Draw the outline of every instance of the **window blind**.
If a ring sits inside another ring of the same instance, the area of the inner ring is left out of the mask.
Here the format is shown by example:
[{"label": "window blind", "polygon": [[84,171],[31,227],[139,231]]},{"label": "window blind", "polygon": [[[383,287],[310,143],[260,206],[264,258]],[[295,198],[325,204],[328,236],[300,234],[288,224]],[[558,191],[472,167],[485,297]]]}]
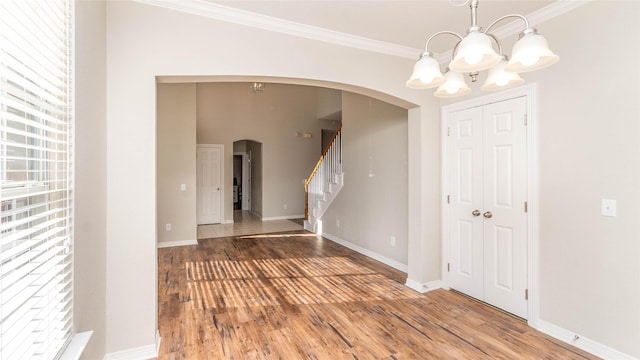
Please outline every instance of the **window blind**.
[{"label": "window blind", "polygon": [[0,163],[1,176],[0,197],[1,202],[0,247],[0,360],[19,359],[57,359],[72,336],[72,245],[73,223],[72,191],[73,149],[71,57],[72,43],[72,0],[1,0],[0,5]]}]

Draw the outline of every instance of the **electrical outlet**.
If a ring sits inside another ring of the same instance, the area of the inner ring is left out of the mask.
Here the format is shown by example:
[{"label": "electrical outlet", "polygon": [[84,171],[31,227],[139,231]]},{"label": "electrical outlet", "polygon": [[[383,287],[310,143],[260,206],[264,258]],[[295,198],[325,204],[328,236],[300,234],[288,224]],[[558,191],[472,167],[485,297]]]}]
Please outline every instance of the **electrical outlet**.
[{"label": "electrical outlet", "polygon": [[183,191],[186,191],[186,184],[181,184],[180,188],[182,192]]},{"label": "electrical outlet", "polygon": [[288,208],[288,204],[285,203],[283,206],[284,209],[287,209]]},{"label": "electrical outlet", "polygon": [[167,231],[171,231],[172,226],[171,225],[170,223],[169,223],[165,225],[165,230]]},{"label": "electrical outlet", "polygon": [[391,236],[390,239],[390,245],[393,247],[397,246],[396,245],[396,240],[395,236]]},{"label": "electrical outlet", "polygon": [[338,219],[336,219],[336,227],[338,227],[339,229],[340,225],[340,220]]}]

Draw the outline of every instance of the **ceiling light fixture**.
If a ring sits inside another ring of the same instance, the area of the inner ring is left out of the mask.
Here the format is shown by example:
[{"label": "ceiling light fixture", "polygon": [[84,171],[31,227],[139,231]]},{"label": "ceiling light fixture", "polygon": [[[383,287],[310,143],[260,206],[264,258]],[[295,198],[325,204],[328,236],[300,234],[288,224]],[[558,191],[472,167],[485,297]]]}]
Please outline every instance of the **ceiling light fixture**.
[{"label": "ceiling light fixture", "polygon": [[265,84],[260,82],[253,82],[251,86],[251,91],[254,93],[261,93],[263,92],[265,88]]},{"label": "ceiling light fixture", "polygon": [[[517,74],[532,71],[549,66],[558,61],[559,57],[550,50],[545,39],[537,33],[536,29],[531,28],[529,22],[525,16],[517,14],[511,14],[500,17],[492,23],[484,30],[477,25],[477,16],[478,0],[470,0],[471,16],[471,26],[464,37],[452,31],[441,31],[434,34],[427,40],[424,51],[414,66],[412,75],[406,83],[408,87],[418,89],[438,88],[433,95],[437,97],[454,97],[466,95],[471,91],[464,79],[463,73],[468,73],[471,78],[472,82],[476,82],[480,71],[490,69],[487,78],[481,89],[489,91],[504,89],[520,85],[525,81]],[[514,17],[524,21],[525,29],[519,34],[519,40],[513,45],[511,61],[503,52],[501,42],[489,32],[494,25],[502,20]],[[430,41],[438,35],[454,35],[458,40],[452,51],[452,59],[444,75],[441,73],[439,63],[428,49]],[[498,52],[494,50],[492,43],[497,44]]]}]

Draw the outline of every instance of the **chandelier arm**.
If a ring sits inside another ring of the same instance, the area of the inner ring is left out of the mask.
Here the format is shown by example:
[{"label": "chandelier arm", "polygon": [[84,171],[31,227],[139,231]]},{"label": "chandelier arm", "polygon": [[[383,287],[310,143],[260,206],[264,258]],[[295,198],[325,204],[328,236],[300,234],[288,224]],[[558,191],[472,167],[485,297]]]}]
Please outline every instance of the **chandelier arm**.
[{"label": "chandelier arm", "polygon": [[452,35],[456,37],[461,41],[463,38],[462,36],[455,32],[449,31],[441,31],[432,35],[427,41],[425,47],[425,51],[429,52],[428,51],[428,46],[431,40],[437,36],[440,35],[444,34],[448,34]]},{"label": "chandelier arm", "polygon": [[502,46],[500,42],[495,35],[489,33],[485,34],[487,35],[493,39],[496,43],[498,47],[498,52],[500,56],[504,55],[503,52]]},{"label": "chandelier arm", "polygon": [[484,32],[486,35],[494,25],[503,20],[508,18],[515,17],[519,18],[525,22],[525,30],[530,29],[530,25],[528,20],[525,16],[518,14],[508,14],[497,19],[488,26]]}]

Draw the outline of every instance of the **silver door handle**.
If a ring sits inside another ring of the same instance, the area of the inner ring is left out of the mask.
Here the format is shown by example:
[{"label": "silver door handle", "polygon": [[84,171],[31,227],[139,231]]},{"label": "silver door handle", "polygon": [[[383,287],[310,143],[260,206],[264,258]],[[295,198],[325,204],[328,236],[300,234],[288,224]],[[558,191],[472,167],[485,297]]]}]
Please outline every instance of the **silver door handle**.
[{"label": "silver door handle", "polygon": [[472,213],[473,216],[478,216],[482,213],[478,210],[474,210]]},{"label": "silver door handle", "polygon": [[486,218],[490,218],[492,217],[492,213],[488,211],[486,212],[482,215]]}]

